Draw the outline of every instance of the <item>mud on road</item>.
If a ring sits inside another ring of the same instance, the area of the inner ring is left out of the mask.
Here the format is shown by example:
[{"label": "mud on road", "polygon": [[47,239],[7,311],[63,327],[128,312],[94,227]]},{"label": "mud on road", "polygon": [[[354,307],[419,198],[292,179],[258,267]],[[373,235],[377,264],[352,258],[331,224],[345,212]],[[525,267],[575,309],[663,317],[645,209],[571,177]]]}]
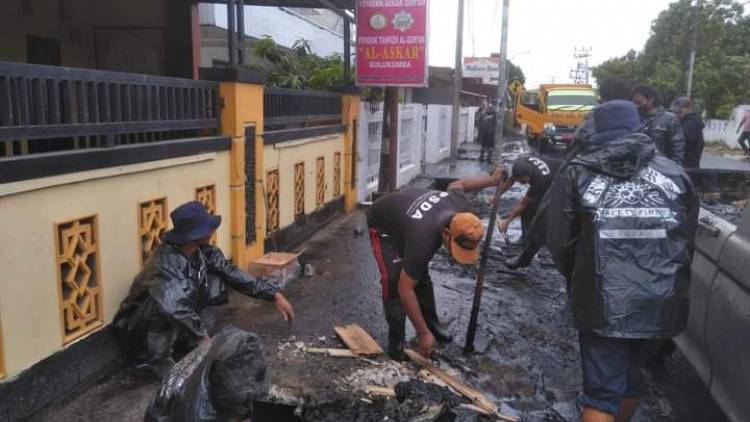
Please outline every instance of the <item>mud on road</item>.
[{"label": "mud on road", "polygon": [[[542,250],[530,267],[515,271],[507,270],[501,262],[519,252],[518,247],[507,245],[499,236],[495,236],[487,273],[479,320],[476,344],[478,353],[468,358],[464,357],[459,347],[463,344],[470,311],[475,274],[473,269],[455,266],[443,252],[433,259],[431,272],[443,320],[448,323],[457,340],[445,353],[462,363],[464,375],[503,406],[503,411],[528,421],[566,421],[579,419],[575,403],[580,386],[581,374],[578,350],[578,337],[568,308],[564,280],[555,269],[547,251]],[[654,364],[648,371],[648,391],[634,421],[726,421],[725,417],[714,402],[701,380],[677,351],[662,362]],[[472,197],[476,210],[486,221],[489,216],[492,191],[488,190]],[[500,215],[507,214],[516,200],[523,195],[523,189],[516,187],[503,198],[500,207]],[[509,230],[511,241],[520,236],[520,223],[517,219]]]},{"label": "mud on road", "polygon": [[[462,400],[441,390],[412,383],[417,369],[380,358],[371,361],[329,358],[304,353],[303,347],[343,347],[333,336],[333,325],[358,323],[385,347],[387,331],[382,311],[377,270],[366,234],[364,211],[358,211],[332,223],[307,242],[303,261],[313,266],[315,275],[294,280],[284,291],[296,310],[297,320],[291,328],[282,321],[271,303],[262,303],[232,293],[229,305],[211,309],[205,316],[214,326],[215,332],[228,323],[257,333],[263,339],[272,392],[267,401],[255,407],[261,415],[253,421],[349,421],[410,420],[417,414],[433,421],[477,421],[482,419],[455,406]],[[441,319],[457,339],[442,349],[437,364],[468,381],[501,406],[501,413],[517,416],[521,421],[576,421],[575,399],[581,383],[577,338],[567,307],[564,283],[544,251],[526,270],[508,271],[501,262],[519,252],[496,235],[480,311],[475,354],[466,357],[461,350],[467,328],[475,279],[475,269],[455,264],[440,251],[430,265]],[[649,372],[648,393],[635,421],[721,422],[726,420],[691,367],[677,354]],[[33,419],[37,421],[140,421],[158,385],[142,368],[125,368],[72,400]],[[402,399],[366,396],[361,390],[369,383],[397,388]],[[487,220],[491,190],[471,196],[478,213]],[[516,187],[501,201],[501,213],[507,213],[524,191]],[[511,239],[521,236],[517,221],[510,229]],[[407,333],[414,336],[409,323]]]}]

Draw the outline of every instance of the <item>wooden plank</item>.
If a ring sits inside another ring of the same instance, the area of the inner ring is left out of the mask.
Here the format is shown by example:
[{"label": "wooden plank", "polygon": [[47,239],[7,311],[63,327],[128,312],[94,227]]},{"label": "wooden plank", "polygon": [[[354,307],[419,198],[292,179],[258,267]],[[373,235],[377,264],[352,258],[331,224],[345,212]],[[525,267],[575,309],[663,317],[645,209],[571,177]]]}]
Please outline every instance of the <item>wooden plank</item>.
[{"label": "wooden plank", "polygon": [[381,396],[392,397],[396,396],[395,390],[392,388],[383,387],[375,385],[367,385],[364,390],[369,394]]},{"label": "wooden plank", "polygon": [[350,358],[354,358],[359,357],[350,350],[346,349],[320,348],[306,348],[305,351],[312,354],[322,354],[331,357]]},{"label": "wooden plank", "polygon": [[282,267],[287,265],[296,259],[300,256],[302,252],[296,253],[292,253],[270,252],[257,259],[252,261],[253,264],[273,266],[276,267]]},{"label": "wooden plank", "polygon": [[516,422],[518,419],[503,415],[499,413],[495,404],[480,392],[455,378],[443,370],[432,365],[429,361],[413,350],[405,349],[406,355],[415,363],[424,368],[451,387],[455,391],[472,401],[478,407],[488,412],[493,416],[501,420],[511,422]]},{"label": "wooden plank", "polygon": [[337,326],[334,329],[339,337],[354,354],[359,355],[375,355],[382,354],[383,350],[371,336],[357,324],[352,324],[342,327]]}]

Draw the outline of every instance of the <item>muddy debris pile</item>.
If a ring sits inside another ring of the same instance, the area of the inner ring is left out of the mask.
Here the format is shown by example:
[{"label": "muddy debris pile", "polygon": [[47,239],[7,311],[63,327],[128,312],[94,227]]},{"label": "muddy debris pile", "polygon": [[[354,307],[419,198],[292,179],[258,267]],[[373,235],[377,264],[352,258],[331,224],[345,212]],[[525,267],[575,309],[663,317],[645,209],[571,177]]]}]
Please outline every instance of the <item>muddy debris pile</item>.
[{"label": "muddy debris pile", "polygon": [[306,400],[301,412],[301,420],[307,422],[332,422],[349,421],[356,422],[381,421],[480,422],[492,420],[468,406],[468,400],[454,393],[448,388],[416,379],[411,380],[399,382],[395,387],[395,396],[382,396],[374,395],[367,397],[354,395],[349,392],[335,391],[319,394]]}]

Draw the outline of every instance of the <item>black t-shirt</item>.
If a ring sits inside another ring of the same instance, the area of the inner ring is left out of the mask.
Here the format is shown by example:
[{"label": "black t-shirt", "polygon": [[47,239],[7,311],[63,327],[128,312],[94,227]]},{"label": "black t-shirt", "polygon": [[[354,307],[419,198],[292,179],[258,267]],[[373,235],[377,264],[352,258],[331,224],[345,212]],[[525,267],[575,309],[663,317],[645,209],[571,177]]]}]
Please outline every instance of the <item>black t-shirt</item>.
[{"label": "black t-shirt", "polygon": [[541,201],[544,195],[549,188],[557,172],[562,164],[560,160],[548,158],[541,159],[541,158],[534,156],[528,156],[527,159],[532,168],[532,175],[529,184],[529,188],[526,194],[530,199],[537,202]]},{"label": "black t-shirt", "polygon": [[448,192],[410,188],[406,188],[380,198],[373,205],[368,220],[368,225],[391,237],[399,249],[402,259],[402,269],[411,277],[418,282],[426,275],[429,262],[442,244],[442,232],[449,224],[455,214],[472,210],[471,204],[465,197],[462,189],[453,189]]}]

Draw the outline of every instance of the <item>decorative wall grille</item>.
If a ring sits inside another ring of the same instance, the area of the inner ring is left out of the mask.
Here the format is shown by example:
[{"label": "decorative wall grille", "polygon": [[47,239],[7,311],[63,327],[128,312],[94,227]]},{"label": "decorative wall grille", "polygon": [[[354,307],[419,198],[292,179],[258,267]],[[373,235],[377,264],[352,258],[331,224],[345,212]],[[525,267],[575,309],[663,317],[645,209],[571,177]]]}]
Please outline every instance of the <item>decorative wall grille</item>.
[{"label": "decorative wall grille", "polygon": [[271,235],[279,229],[280,222],[279,209],[279,180],[280,174],[278,169],[267,171],[266,177],[267,213],[267,235]]},{"label": "decorative wall grille", "polygon": [[56,252],[56,262],[58,277],[58,288],[62,330],[64,344],[77,339],[102,325],[103,318],[100,276],[100,261],[97,216],[93,215],[55,224]]},{"label": "decorative wall grille", "polygon": [[318,157],[316,160],[316,208],[322,207],[325,202],[325,157]]},{"label": "decorative wall grille", "polygon": [[[216,214],[216,192],[215,185],[213,184],[196,188],[196,200],[202,203],[206,208],[209,214],[214,215]],[[216,245],[217,241],[217,236],[215,231],[211,238],[210,243],[212,245]]]},{"label": "decorative wall grille", "polygon": [[167,230],[168,224],[168,209],[166,196],[154,200],[143,202],[139,204],[139,229],[140,247],[141,263],[145,264],[152,254],[154,249],[161,243],[161,236]]},{"label": "decorative wall grille", "polygon": [[333,166],[334,164],[333,175],[333,196],[337,197],[341,195],[341,152],[334,152],[334,159]]},{"label": "decorative wall grille", "polygon": [[305,211],[305,187],[305,176],[304,161],[299,163],[295,164],[294,173],[294,214],[295,218],[304,215]]}]

